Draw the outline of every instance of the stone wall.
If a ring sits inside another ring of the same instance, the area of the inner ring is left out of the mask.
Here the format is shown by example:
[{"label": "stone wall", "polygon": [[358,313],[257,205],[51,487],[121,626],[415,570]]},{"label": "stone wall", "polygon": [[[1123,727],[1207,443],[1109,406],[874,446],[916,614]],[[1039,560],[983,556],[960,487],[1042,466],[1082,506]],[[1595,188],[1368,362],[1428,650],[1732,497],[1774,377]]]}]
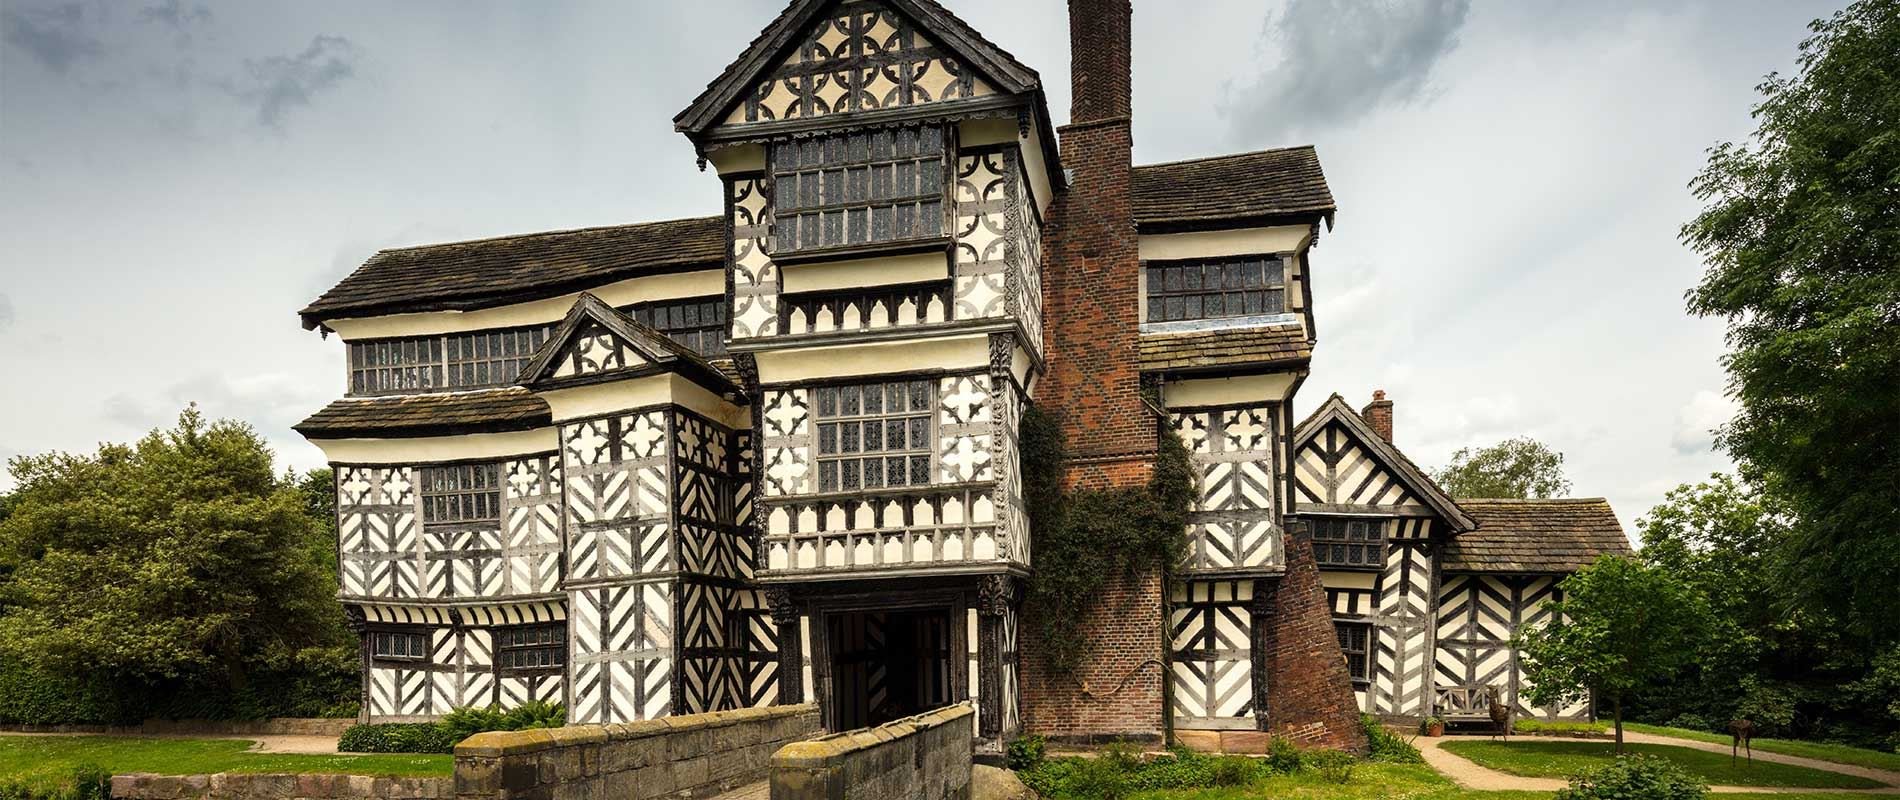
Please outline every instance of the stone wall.
[{"label": "stone wall", "polygon": [[453,779],[445,777],[382,777],[331,775],[267,774],[160,775],[144,773],[114,775],[111,786],[112,796],[120,800],[194,800],[198,798],[217,798],[221,800],[354,800],[358,798],[394,798],[400,800],[443,800],[454,797]]},{"label": "stone wall", "polygon": [[967,702],[871,728],[852,731],[785,746],[771,758],[771,791],[772,800],[968,800],[971,796],[974,710]]},{"label": "stone wall", "polygon": [[476,734],[455,747],[454,797],[464,800],[566,800],[570,798],[701,798],[766,778],[774,751],[818,734],[823,730],[815,704],[755,708],[670,717],[629,723]]},{"label": "stone wall", "polygon": [[153,719],[134,725],[60,724],[54,725],[14,724],[0,725],[0,730],[36,733],[78,733],[124,735],[282,735],[339,736],[356,722],[356,718],[272,718],[260,720],[212,720],[196,719],[174,720]]}]

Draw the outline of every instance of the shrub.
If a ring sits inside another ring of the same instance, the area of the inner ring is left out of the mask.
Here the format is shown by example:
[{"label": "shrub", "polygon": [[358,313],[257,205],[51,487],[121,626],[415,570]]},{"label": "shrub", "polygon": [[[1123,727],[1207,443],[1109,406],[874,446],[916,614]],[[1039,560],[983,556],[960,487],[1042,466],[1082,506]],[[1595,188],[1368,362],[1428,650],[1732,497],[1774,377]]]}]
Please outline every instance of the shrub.
[{"label": "shrub", "polygon": [[1325,781],[1337,784],[1345,784],[1351,782],[1358,760],[1351,754],[1339,751],[1328,750],[1310,753],[1306,759]]},{"label": "shrub", "polygon": [[110,773],[95,765],[85,764],[73,768],[65,780],[51,787],[17,778],[0,777],[0,800],[110,800]]},{"label": "shrub", "polygon": [[1616,758],[1615,762],[1582,773],[1572,778],[1567,788],[1557,792],[1553,800],[1703,800],[1708,787],[1671,761],[1658,757],[1635,755]]},{"label": "shrub", "polygon": [[459,741],[446,726],[434,723],[384,723],[352,726],[339,738],[338,751],[348,753],[421,753],[444,754],[452,753],[454,745]]},{"label": "shrub", "polygon": [[1050,758],[1018,774],[1025,784],[1046,800],[1116,800],[1132,793],[1162,790],[1245,786],[1268,773],[1268,767],[1259,759],[1233,755],[1213,755],[1180,748],[1146,761],[1124,744],[1107,747],[1094,758]]},{"label": "shrub", "polygon": [[1018,771],[1032,769],[1042,764],[1046,756],[1046,738],[1040,735],[1031,734],[1014,738],[1008,743],[1006,753],[1006,763],[1009,769]]},{"label": "shrub", "polygon": [[560,703],[537,700],[531,700],[504,713],[505,730],[525,730],[541,728],[557,728],[566,725],[566,714],[564,706]]},{"label": "shrub", "polygon": [[1268,768],[1276,774],[1290,774],[1300,771],[1303,766],[1300,750],[1290,741],[1276,736],[1270,741],[1266,761]]},{"label": "shrub", "polygon": [[1422,754],[1410,743],[1388,729],[1375,717],[1369,714],[1361,714],[1361,725],[1369,743],[1368,760],[1390,763],[1423,763]]},{"label": "shrub", "polygon": [[464,707],[456,708],[435,723],[445,728],[452,742],[458,742],[475,734],[488,731],[511,730],[508,724],[509,720],[497,706],[487,707]]}]

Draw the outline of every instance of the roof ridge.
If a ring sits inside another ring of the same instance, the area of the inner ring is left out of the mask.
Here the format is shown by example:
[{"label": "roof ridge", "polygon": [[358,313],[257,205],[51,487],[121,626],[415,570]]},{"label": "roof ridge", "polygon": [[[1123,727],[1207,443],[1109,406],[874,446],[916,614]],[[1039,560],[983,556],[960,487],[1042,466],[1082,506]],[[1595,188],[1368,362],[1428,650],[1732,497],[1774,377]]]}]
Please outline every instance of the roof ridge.
[{"label": "roof ridge", "polygon": [[1493,503],[1607,503],[1607,497],[1575,497],[1553,498],[1504,498],[1460,497],[1455,500],[1460,503],[1470,502]]},{"label": "roof ridge", "polygon": [[1260,155],[1301,150],[1316,150],[1316,145],[1307,144],[1263,149],[1169,161],[1132,165],[1133,169],[1182,165],[1226,159],[1238,158],[1253,155]]},{"label": "roof ridge", "polygon": [[377,254],[433,248],[462,246],[549,236],[594,232],[682,222],[705,221],[718,221],[723,219],[723,215],[705,215],[691,217],[612,224],[498,235],[485,237],[384,248],[378,250]]}]

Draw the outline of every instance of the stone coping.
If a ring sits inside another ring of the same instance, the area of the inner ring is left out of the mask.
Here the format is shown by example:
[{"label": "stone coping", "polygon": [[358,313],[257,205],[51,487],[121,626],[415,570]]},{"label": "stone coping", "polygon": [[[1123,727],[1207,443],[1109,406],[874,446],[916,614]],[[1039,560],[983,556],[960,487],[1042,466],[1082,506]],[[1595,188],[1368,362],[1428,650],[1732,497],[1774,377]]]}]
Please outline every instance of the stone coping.
[{"label": "stone coping", "polygon": [[561,747],[629,741],[692,731],[717,729],[737,724],[788,718],[816,712],[818,708],[812,704],[758,707],[662,718],[642,721],[528,730],[487,732],[474,735],[454,746],[455,757],[496,758],[527,754]]},{"label": "stone coping", "polygon": [[778,750],[771,759],[772,768],[808,769],[824,767],[841,758],[932,729],[960,722],[966,725],[975,712],[971,703],[966,701],[954,705],[876,726],[833,734],[810,740],[788,744]]}]

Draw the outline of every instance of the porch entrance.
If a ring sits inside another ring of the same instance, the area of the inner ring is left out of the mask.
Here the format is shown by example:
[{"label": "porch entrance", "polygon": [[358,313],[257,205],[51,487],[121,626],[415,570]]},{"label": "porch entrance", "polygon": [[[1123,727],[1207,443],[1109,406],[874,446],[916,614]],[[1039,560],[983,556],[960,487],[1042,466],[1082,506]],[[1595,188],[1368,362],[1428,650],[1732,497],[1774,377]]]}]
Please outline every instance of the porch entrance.
[{"label": "porch entrance", "polygon": [[954,703],[951,615],[949,608],[921,608],[917,609],[846,611],[826,614],[829,649],[829,698],[833,707],[828,715],[831,730],[838,731],[874,726]]}]

